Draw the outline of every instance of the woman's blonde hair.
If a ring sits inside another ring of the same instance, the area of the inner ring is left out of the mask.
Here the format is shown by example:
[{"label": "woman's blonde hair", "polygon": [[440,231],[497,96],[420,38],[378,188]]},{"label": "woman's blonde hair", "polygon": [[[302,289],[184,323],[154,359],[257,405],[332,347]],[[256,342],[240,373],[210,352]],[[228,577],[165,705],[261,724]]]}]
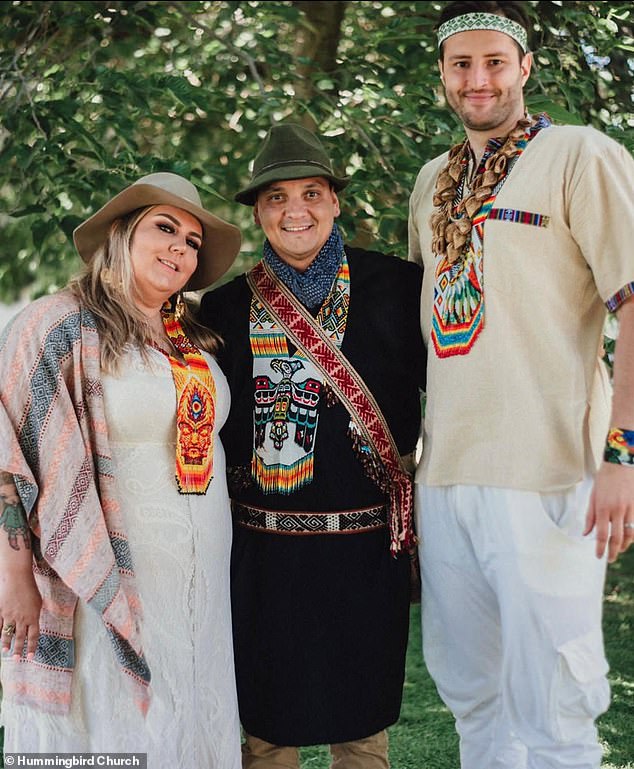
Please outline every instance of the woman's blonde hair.
[{"label": "woman's blonde hair", "polygon": [[[147,354],[146,346],[152,342],[153,336],[147,317],[138,309],[135,301],[136,285],[131,261],[130,246],[135,229],[140,221],[154,206],[145,206],[113,221],[110,227],[108,237],[79,276],[70,282],[69,287],[80,303],[94,315],[101,342],[101,367],[110,374],[116,372],[126,345],[136,346],[146,358]],[[191,307],[184,301],[182,315],[180,319],[187,336],[198,348],[214,354],[220,343],[220,338],[195,320]]]}]

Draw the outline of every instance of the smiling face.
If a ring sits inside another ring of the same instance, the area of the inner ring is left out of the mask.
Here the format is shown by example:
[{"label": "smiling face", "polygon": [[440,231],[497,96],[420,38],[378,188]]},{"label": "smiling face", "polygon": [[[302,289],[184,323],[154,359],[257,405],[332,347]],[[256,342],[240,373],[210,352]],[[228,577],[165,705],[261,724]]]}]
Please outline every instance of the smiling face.
[{"label": "smiling face", "polygon": [[165,301],[184,287],[196,269],[198,260],[198,251],[202,244],[202,226],[195,217],[182,209],[167,205],[156,205],[137,224],[130,243],[130,253],[136,288],[136,299],[140,309],[153,311],[160,308]]},{"label": "smiling face", "polygon": [[529,76],[532,62],[531,54],[526,54],[520,59],[518,55],[518,47],[513,39],[500,31],[476,30],[456,33],[445,40],[443,46],[443,58],[438,62],[448,102],[463,123],[470,138],[474,135],[485,135],[485,139],[506,136],[524,115],[523,87]]},{"label": "smiling face", "polygon": [[326,179],[321,177],[312,177],[303,179],[275,182],[258,192],[254,210],[254,221],[262,228],[272,247],[280,258],[290,266],[301,272],[305,271],[315,258],[331,234],[335,218],[339,216],[340,210],[338,198]]}]

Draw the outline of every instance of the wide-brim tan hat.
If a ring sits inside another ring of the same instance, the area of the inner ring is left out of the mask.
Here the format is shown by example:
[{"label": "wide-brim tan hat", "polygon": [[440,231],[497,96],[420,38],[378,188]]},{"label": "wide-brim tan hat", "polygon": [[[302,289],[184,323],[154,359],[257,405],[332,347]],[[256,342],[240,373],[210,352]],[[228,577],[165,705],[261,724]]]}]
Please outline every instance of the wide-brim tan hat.
[{"label": "wide-brim tan hat", "polygon": [[77,251],[85,262],[90,262],[95,252],[105,241],[113,221],[137,209],[152,205],[169,205],[185,210],[198,219],[203,229],[203,243],[198,252],[198,267],[186,285],[186,290],[196,290],[208,287],[225,274],[233,263],[240,249],[241,235],[238,228],[204,209],[197,189],[190,181],[176,174],[164,172],[144,176],[116,195],[93,215],[74,230],[73,237]]}]

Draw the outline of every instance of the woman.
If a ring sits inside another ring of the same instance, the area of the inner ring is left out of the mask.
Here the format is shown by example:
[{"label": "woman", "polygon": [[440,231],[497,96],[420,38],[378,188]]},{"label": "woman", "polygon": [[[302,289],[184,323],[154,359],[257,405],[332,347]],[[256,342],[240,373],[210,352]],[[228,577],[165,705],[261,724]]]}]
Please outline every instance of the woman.
[{"label": "woman", "polygon": [[58,294],[35,301],[11,322],[0,339],[0,611],[2,626],[2,718],[7,752],[148,752],[148,766],[238,769],[240,748],[232,653],[229,592],[230,517],[223,449],[217,435],[230,407],[227,383],[212,355],[219,340],[194,321],[180,293],[209,286],[229,268],[241,246],[238,229],[202,209],[197,190],[190,182],[172,173],[147,175],[120,193],[74,231],[75,245],[87,266],[83,275]]}]

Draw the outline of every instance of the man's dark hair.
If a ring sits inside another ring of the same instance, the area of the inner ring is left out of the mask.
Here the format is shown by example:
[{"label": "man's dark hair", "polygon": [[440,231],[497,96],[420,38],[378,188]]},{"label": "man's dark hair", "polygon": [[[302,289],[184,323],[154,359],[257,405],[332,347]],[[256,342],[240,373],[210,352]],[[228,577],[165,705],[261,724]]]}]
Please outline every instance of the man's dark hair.
[{"label": "man's dark hair", "polygon": [[[442,8],[439,19],[438,26],[458,16],[471,13],[490,13],[506,17],[518,23],[530,33],[530,23],[523,2],[511,0],[457,0],[448,3]],[[440,47],[439,55],[442,60],[444,54],[444,42]],[[525,53],[517,43],[515,43],[522,59]]]}]

